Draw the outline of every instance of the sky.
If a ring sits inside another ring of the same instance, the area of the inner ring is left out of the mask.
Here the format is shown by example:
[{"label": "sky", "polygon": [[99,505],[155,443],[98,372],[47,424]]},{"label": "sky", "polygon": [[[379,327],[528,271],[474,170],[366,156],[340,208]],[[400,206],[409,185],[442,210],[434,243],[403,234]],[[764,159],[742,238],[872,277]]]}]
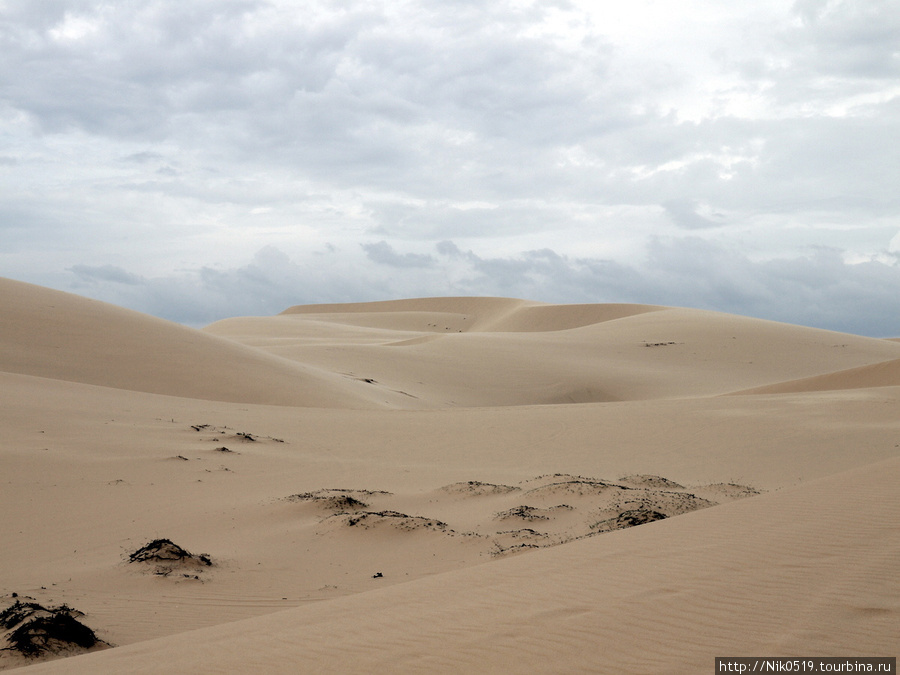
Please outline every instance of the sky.
[{"label": "sky", "polygon": [[442,0],[40,0],[0,0],[0,276],[70,291],[197,327],[228,316],[273,314],[293,305],[434,296],[504,296],[558,303],[636,302],[708,309],[879,337],[900,337],[900,9],[895,0],[679,0]]}]

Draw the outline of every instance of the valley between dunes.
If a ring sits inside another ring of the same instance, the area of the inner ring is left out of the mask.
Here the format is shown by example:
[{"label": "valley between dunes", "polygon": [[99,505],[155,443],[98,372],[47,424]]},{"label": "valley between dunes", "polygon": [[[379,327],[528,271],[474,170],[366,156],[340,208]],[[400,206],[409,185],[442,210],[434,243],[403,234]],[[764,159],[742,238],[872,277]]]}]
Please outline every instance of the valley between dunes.
[{"label": "valley between dunes", "polygon": [[[0,650],[0,667],[28,673],[687,673],[712,672],[715,656],[896,656],[900,628],[900,343],[693,309],[621,304],[557,305],[503,298],[437,298],[291,307],[277,316],[232,318],[197,330],[74,295],[0,278],[0,611],[30,604],[38,617],[56,608],[92,630],[98,641],[90,648],[48,639],[48,651],[31,656],[12,648]],[[26,615],[0,614],[0,636],[9,648]],[[146,544],[167,540],[181,548],[167,557],[136,556]]]}]

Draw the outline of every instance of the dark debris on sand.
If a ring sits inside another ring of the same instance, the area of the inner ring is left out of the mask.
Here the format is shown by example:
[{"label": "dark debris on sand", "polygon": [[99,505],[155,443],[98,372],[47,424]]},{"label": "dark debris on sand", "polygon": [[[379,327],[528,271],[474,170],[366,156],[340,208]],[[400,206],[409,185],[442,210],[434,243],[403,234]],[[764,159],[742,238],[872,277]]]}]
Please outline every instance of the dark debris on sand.
[{"label": "dark debris on sand", "polygon": [[441,488],[444,492],[457,493],[479,496],[484,495],[490,495],[503,494],[521,490],[521,488],[509,485],[489,483],[473,480],[460,482],[447,485]]},{"label": "dark debris on sand", "polygon": [[65,605],[57,607],[45,607],[35,602],[23,602],[17,599],[15,603],[0,613],[0,627],[7,632],[4,636],[6,646],[2,650],[14,652],[29,658],[66,653],[78,653],[106,643],[99,639],[91,628],[77,620],[85,615],[81,612]]},{"label": "dark debris on sand", "polygon": [[346,525],[352,527],[360,527],[365,530],[379,522],[389,523],[397,529],[408,531],[419,529],[425,529],[452,532],[448,527],[447,523],[439,520],[420,516],[413,516],[390,510],[375,512],[365,511],[352,514],[338,514],[346,516]]},{"label": "dark debris on sand", "polygon": [[641,507],[620,512],[617,516],[594,524],[591,528],[597,533],[607,532],[624,529],[649,523],[668,518],[667,515],[659,511],[653,509]]},{"label": "dark debris on sand", "polygon": [[350,491],[328,490],[321,490],[316,492],[299,493],[288,497],[288,501],[295,501],[310,502],[329,510],[337,512],[352,511],[363,509],[368,507],[367,503],[353,496]]},{"label": "dark debris on sand", "polygon": [[[128,563],[142,563],[154,565],[154,574],[161,576],[168,576],[176,571],[188,569],[197,570],[212,566],[213,562],[208,554],[193,554],[168,539],[162,538],[154,540],[143,546],[128,556]],[[187,578],[200,579],[196,575],[181,573]]]}]

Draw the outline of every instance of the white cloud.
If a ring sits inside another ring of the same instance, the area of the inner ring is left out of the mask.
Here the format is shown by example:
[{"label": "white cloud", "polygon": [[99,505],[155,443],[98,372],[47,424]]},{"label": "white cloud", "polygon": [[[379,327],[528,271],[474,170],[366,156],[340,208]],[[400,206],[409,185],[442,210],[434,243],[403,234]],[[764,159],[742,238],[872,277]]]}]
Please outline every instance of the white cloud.
[{"label": "white cloud", "polygon": [[[900,142],[900,62],[895,51],[900,17],[889,0],[766,0],[742,5],[708,0],[679,3],[500,0],[496,2],[425,3],[414,0],[336,3],[277,0],[206,1],[5,0],[0,6],[0,139],[0,274],[28,280],[78,283],[91,292],[116,287],[121,298],[170,317],[181,304],[164,280],[201,278],[195,302],[229,314],[254,306],[251,293],[282,300],[246,253],[271,247],[288,255],[281,267],[317,291],[301,301],[369,299],[454,284],[455,291],[580,299],[599,286],[627,296],[615,275],[664,302],[668,285],[643,285],[639,256],[652,255],[659,271],[684,264],[685,245],[661,246],[689,231],[709,273],[692,272],[721,292],[695,292],[696,301],[778,317],[787,305],[804,321],[811,313],[766,290],[766,274],[787,284],[784,268],[832,270],[835,295],[845,290],[865,306],[859,275],[882,279],[896,263],[888,247],[899,226],[897,147]],[[312,250],[331,260],[328,287],[304,275]],[[880,267],[830,266],[817,247],[836,250],[841,261],[879,260]],[[434,247],[443,240],[474,254],[444,255]],[[224,294],[214,290],[237,279],[246,283]],[[717,264],[724,251],[741,252],[727,264]],[[114,267],[138,284],[118,284]],[[882,299],[877,281],[870,297]]]}]

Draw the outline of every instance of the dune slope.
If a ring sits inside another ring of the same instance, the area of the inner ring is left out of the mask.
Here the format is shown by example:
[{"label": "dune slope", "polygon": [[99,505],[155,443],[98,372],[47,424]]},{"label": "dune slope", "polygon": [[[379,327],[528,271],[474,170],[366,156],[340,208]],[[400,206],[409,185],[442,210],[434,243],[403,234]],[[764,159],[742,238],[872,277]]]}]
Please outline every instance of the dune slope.
[{"label": "dune slope", "polygon": [[0,371],[141,391],[204,399],[287,405],[330,405],[365,407],[380,404],[370,402],[367,391],[352,380],[294,362],[288,362],[268,354],[173,323],[92,300],[15,281],[0,278]]},{"label": "dune slope", "polygon": [[771,394],[828,391],[851,389],[864,389],[876,387],[889,387],[900,386],[900,359],[894,359],[874,364],[841,370],[821,375],[782,382],[767,386],[754,388],[734,393],[741,394]]},{"label": "dune slope", "polygon": [[640,305],[554,305],[504,298],[434,298],[291,308],[277,316],[232,318],[197,331],[76,296],[0,279],[0,647],[24,644],[28,616],[84,621],[100,641],[92,646],[51,640],[50,653],[34,657],[0,648],[0,667],[33,672],[138,673],[182,669],[204,672],[704,672],[716,655],[883,655],[893,653],[900,622],[897,558],[900,462],[900,343],[691,309]]},{"label": "dune slope", "polygon": [[495,298],[441,298],[410,301],[295,307],[278,316],[225,320],[204,330],[292,360],[355,375],[383,392],[404,392],[408,407],[503,406],[539,404],[625,401],[718,395],[877,363],[900,356],[897,343],[711,312],[640,305],[552,305]]},{"label": "dune slope", "polygon": [[[900,516],[900,499],[894,485],[900,477],[900,460],[891,460],[769,495],[532,554],[333,601],[29,669],[35,673],[157,672],[161,665],[174,663],[196,672],[237,673],[252,670],[273,673],[314,672],[403,672],[697,673],[712,668],[713,656],[765,655],[844,656],[887,655],[895,642],[900,613],[900,581],[892,565],[900,545],[895,524]],[[880,507],[861,523],[857,515],[875,502]]]}]

